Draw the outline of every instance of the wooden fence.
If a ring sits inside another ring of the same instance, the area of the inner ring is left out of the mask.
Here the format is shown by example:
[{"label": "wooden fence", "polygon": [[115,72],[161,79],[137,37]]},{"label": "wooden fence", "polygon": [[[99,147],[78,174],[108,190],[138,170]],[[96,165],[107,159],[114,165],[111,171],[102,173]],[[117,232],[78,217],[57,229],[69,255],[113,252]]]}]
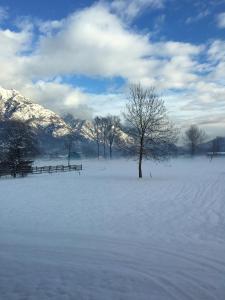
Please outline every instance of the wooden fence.
[{"label": "wooden fence", "polygon": [[37,167],[39,166],[30,167],[26,167],[14,169],[9,169],[3,168],[5,169],[0,169],[0,177],[3,176],[12,175],[10,176],[16,177],[17,175],[22,176],[24,176],[28,174],[33,174],[52,173],[65,172],[76,171],[80,172],[82,169],[82,165],[57,165],[55,166],[45,166]]}]

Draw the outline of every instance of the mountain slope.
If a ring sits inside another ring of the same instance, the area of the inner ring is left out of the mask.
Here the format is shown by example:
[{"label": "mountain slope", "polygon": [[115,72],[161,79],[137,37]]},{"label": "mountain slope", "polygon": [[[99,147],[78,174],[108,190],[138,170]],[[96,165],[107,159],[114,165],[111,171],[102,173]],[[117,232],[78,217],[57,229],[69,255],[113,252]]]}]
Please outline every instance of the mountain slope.
[{"label": "mountain slope", "polygon": [[[72,134],[76,141],[76,148],[80,142],[85,148],[85,145],[90,148],[95,149],[95,134],[92,122],[85,120],[80,120],[75,118],[71,115],[63,118],[50,110],[45,108],[42,106],[33,102],[15,90],[8,90],[0,87],[0,119],[5,120],[17,120],[22,122],[26,122],[34,128],[37,129],[38,137],[43,148],[48,152],[53,149],[61,149],[65,148],[65,139],[68,134]],[[121,145],[124,143],[126,144],[130,137],[121,128],[118,132]]]},{"label": "mountain slope", "polygon": [[43,106],[34,103],[25,97],[15,90],[7,90],[0,87],[0,115],[3,119],[10,120],[18,120],[24,122],[28,121],[31,126],[38,129],[42,130],[46,133],[51,135],[54,137],[62,137],[70,132],[70,128],[63,120],[63,119],[49,109],[45,109]]}]

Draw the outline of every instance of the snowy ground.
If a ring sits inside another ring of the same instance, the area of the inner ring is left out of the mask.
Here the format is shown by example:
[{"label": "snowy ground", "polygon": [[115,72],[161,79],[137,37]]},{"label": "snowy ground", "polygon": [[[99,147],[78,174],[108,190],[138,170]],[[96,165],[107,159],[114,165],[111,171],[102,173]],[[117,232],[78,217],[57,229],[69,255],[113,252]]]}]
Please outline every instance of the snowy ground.
[{"label": "snowy ground", "polygon": [[178,159],[165,164],[155,165],[150,162],[145,163],[144,173],[146,177],[141,180],[136,179],[137,171],[136,162],[121,160],[109,162],[83,161],[84,170],[80,176],[76,173],[68,173],[37,175],[22,179],[0,179],[0,300],[23,300],[30,299],[45,300],[49,299],[60,300],[68,299],[75,300],[89,299],[96,300],[120,299],[151,300],[225,300],[225,160],[221,158],[215,159],[211,162],[206,159]]}]

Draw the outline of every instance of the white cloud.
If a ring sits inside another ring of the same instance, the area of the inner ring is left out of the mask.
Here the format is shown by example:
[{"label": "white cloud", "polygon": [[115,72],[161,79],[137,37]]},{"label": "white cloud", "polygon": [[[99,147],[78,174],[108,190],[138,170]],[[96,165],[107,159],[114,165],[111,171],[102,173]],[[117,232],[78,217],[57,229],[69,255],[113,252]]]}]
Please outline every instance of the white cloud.
[{"label": "white cloud", "polygon": [[0,30],[0,45],[1,43],[0,52],[1,56],[3,55],[7,55],[9,56],[15,54],[19,51],[23,51],[26,47],[26,43],[30,41],[29,40],[30,37],[28,33],[23,31],[21,32],[14,32],[10,30],[6,29],[7,30]]},{"label": "white cloud", "polygon": [[152,30],[151,37],[156,36],[159,34],[163,27],[166,17],[166,15],[164,14],[163,14],[159,15],[159,16],[155,18],[154,23],[153,32]]},{"label": "white cloud", "polygon": [[207,79],[211,82],[215,82],[223,86],[225,86],[225,41],[221,40],[214,40],[209,47],[207,54],[209,59],[209,64],[211,65],[209,74]]},{"label": "white cloud", "polygon": [[9,87],[13,85],[16,88],[20,87],[26,82],[25,65],[24,63],[26,59],[21,53],[30,49],[31,36],[30,32],[25,31],[15,32],[7,29],[5,30],[0,30],[0,63],[1,67],[0,78],[0,82],[2,86]]},{"label": "white cloud", "polygon": [[204,10],[200,12],[195,16],[188,17],[185,22],[187,24],[189,24],[197,22],[201,20],[210,15],[210,11],[207,9]]},{"label": "white cloud", "polygon": [[73,113],[77,117],[83,119],[90,119],[93,115],[93,108],[90,107],[90,96],[80,89],[72,86],[68,84],[62,83],[60,79],[56,79],[50,82],[41,80],[35,83],[29,83],[23,86],[20,90],[22,94],[29,98],[33,99],[33,101],[38,102],[42,105],[62,115],[67,112]]},{"label": "white cloud", "polygon": [[70,110],[77,106],[81,103],[83,103],[86,99],[85,95],[78,88],[74,89],[72,86],[55,81],[43,81],[41,80],[35,83],[25,85],[21,90],[26,96],[31,97],[35,99],[39,99],[39,102],[50,107],[54,110],[55,109],[58,111],[63,110],[66,106]]},{"label": "white cloud", "polygon": [[[160,81],[160,88],[182,88],[190,82],[196,79],[197,63],[195,58],[201,51],[201,47],[192,45],[188,43],[174,42],[170,41],[166,42],[152,43],[147,34],[138,34],[130,29],[115,15],[110,12],[105,5],[98,4],[77,13],[73,14],[66,19],[57,21],[41,23],[38,25],[42,32],[36,49],[28,55],[23,55],[24,48],[32,38],[27,26],[20,33],[16,33],[9,31],[2,31],[1,34],[6,37],[3,42],[5,46],[4,53],[1,57],[3,61],[7,63],[8,67],[6,73],[1,75],[1,82],[5,81],[10,82],[9,77],[14,77],[12,81],[17,77],[15,85],[19,87],[19,82],[26,77],[36,81],[41,79],[45,81],[60,75],[75,74],[79,74],[89,76],[111,77],[120,76],[131,82],[139,81],[146,85],[152,85]],[[10,74],[10,68],[14,71]],[[56,28],[57,32],[53,32]]]},{"label": "white cloud", "polygon": [[33,72],[38,76],[52,76],[59,73],[62,74],[80,74],[106,76],[115,76],[120,75],[127,77],[131,70],[135,66],[140,66],[144,61],[143,57],[149,54],[148,36],[143,36],[130,32],[124,27],[122,22],[114,15],[109,12],[104,6],[98,5],[74,14],[67,19],[64,26],[57,34],[50,37],[48,35],[41,38],[39,46],[35,54],[32,58],[31,67]]},{"label": "white cloud", "polygon": [[60,30],[63,26],[65,21],[64,19],[60,20],[46,21],[45,22],[38,20],[36,23],[41,33],[43,33],[47,35],[51,35],[56,32]]},{"label": "white cloud", "polygon": [[117,115],[120,114],[124,107],[124,102],[125,98],[124,93],[120,92],[121,93],[109,92],[110,93],[96,94],[89,94],[88,105],[95,108],[93,112],[95,116],[100,114],[104,116],[108,115],[109,114],[113,114]]},{"label": "white cloud", "polygon": [[224,60],[225,62],[225,40],[215,40],[209,45],[208,55],[211,61],[217,61]]},{"label": "white cloud", "polygon": [[217,26],[220,28],[225,28],[225,12],[218,14],[217,17]]},{"label": "white cloud", "polygon": [[110,6],[112,10],[112,11],[116,12],[116,14],[127,20],[131,20],[138,16],[140,13],[147,9],[163,9],[165,0],[115,0],[111,2]]},{"label": "white cloud", "polygon": [[[200,118],[203,113],[203,109],[213,110],[217,115],[225,103],[224,79],[225,75],[225,42],[221,40],[212,41],[208,46],[196,45],[175,41],[152,42],[150,34],[140,33],[134,30],[122,19],[117,15],[112,13],[111,8],[105,4],[99,3],[93,6],[74,13],[64,19],[44,22],[35,22],[39,29],[39,35],[34,36],[33,29],[28,20],[20,22],[20,31],[16,32],[9,30],[0,30],[0,44],[5,46],[0,48],[0,65],[4,72],[0,72],[0,85],[6,88],[16,88],[27,96],[52,109],[59,112],[67,110],[83,116],[86,109],[88,117],[93,113],[105,113],[113,111],[119,113],[125,100],[125,96],[112,92],[101,95],[90,94],[81,88],[70,85],[63,82],[64,75],[83,75],[93,77],[111,78],[118,76],[124,78],[127,83],[140,81],[145,86],[156,85],[165,95],[170,94],[167,103],[172,108],[174,116],[179,113],[184,120],[194,112],[195,116]],[[201,56],[205,57],[204,61],[200,63]],[[36,41],[35,46],[31,46],[34,39]]]},{"label": "white cloud", "polygon": [[0,23],[7,19],[8,17],[8,9],[4,7],[0,6]]},{"label": "white cloud", "polygon": [[66,20],[64,20],[63,25],[57,33],[52,35],[48,33],[40,39],[38,47],[33,55],[29,58],[27,63],[30,76],[42,77],[43,76],[48,77],[66,74],[81,74],[91,76],[112,77],[117,76],[121,76],[131,82],[139,81],[146,85],[156,84],[156,80],[160,82],[160,87],[182,88],[183,86],[196,78],[195,72],[197,68],[194,57],[201,53],[202,47],[180,42],[167,42],[151,43],[149,35],[139,34],[127,28],[125,24],[115,15],[114,15],[104,6],[100,5],[96,5],[92,7],[72,15]]}]

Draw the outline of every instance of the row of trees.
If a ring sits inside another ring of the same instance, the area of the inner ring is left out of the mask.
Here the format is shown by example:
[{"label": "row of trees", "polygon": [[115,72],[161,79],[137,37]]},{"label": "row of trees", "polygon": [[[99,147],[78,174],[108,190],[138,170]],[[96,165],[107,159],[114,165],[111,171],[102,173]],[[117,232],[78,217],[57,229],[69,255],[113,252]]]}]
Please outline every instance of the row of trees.
[{"label": "row of trees", "polygon": [[121,122],[119,117],[117,116],[112,116],[110,115],[106,117],[100,117],[98,116],[94,118],[92,127],[90,127],[90,131],[89,133],[91,138],[95,140],[97,147],[97,153],[98,159],[100,156],[100,146],[102,143],[103,147],[103,155],[105,159],[106,157],[106,151],[107,145],[109,148],[109,152],[110,160],[112,157],[112,150],[115,143],[118,145],[120,139],[121,131]]},{"label": "row of trees", "polygon": [[[74,150],[78,145],[78,141],[82,140],[82,133],[95,142],[96,146],[96,153],[99,160],[100,155],[105,158],[109,155],[111,160],[114,148],[131,155],[135,154],[135,149],[138,137],[140,133],[140,142],[143,154],[142,155],[154,157],[156,159],[166,158],[169,153],[174,153],[176,149],[174,145],[176,143],[178,130],[173,123],[169,121],[163,101],[159,99],[154,89],[148,90],[141,89],[141,86],[133,86],[131,92],[130,100],[127,105],[124,117],[126,124],[122,124],[120,118],[116,116],[109,115],[105,117],[100,116],[96,116],[92,121],[87,123],[85,127],[87,131],[83,132],[83,125],[85,125],[85,120],[76,119],[70,114],[65,115],[64,119],[71,127],[71,132],[67,137],[65,143],[68,155],[68,164],[73,154],[74,156]],[[195,125],[191,125],[184,133],[182,140],[189,150],[192,157],[199,151],[199,146],[205,141],[206,137],[204,130],[200,129]],[[216,138],[212,143],[211,151],[214,153],[218,152],[220,147],[220,139]],[[145,112],[146,108],[149,112]],[[144,117],[142,115],[145,111]],[[140,95],[144,93],[146,95]]]},{"label": "row of trees", "polygon": [[[158,160],[162,160],[167,159],[170,155],[174,153],[174,146],[178,139],[179,129],[169,120],[166,108],[164,102],[156,92],[155,88],[144,88],[139,84],[130,85],[128,100],[123,116],[128,126],[128,133],[131,138],[126,145],[131,151],[131,153],[138,157],[138,174],[139,178],[142,178],[142,166],[143,158]],[[204,131],[200,129],[195,125],[191,125],[185,132],[184,139],[190,150],[191,156],[195,155],[199,145],[206,139],[206,135]],[[218,151],[218,142],[216,139],[212,144],[213,152]]]},{"label": "row of trees", "polygon": [[[143,158],[158,160],[162,160],[166,159],[174,153],[174,146],[177,141],[179,130],[169,119],[164,102],[159,96],[154,88],[144,88],[139,84],[130,85],[128,100],[123,116],[125,122],[122,126],[119,116],[96,117],[86,127],[86,132],[82,132],[85,121],[78,120],[69,114],[64,117],[65,122],[70,125],[71,131],[65,139],[65,143],[68,153],[68,164],[70,164],[71,155],[73,151],[73,145],[86,134],[89,138],[95,142],[97,151],[96,151],[98,159],[102,153],[105,159],[108,151],[111,159],[114,146],[130,155],[136,155],[138,158],[138,176],[142,179],[142,168]],[[27,123],[22,123],[18,121],[2,121],[0,124],[1,153],[0,166],[6,165],[13,170],[15,170],[26,163],[27,167],[32,162],[26,158],[35,156],[38,152],[38,147],[36,135],[33,128]],[[191,155],[195,155],[199,144],[203,142],[206,137],[205,133],[193,124],[184,134],[185,143],[189,146]],[[215,152],[218,147],[215,141],[214,148]]]},{"label": "row of trees", "polygon": [[78,141],[82,141],[86,136],[86,140],[93,141],[96,145],[96,151],[98,159],[102,156],[105,158],[109,155],[111,160],[113,153],[113,149],[116,145],[119,146],[122,132],[123,128],[121,124],[120,118],[117,116],[109,115],[105,117],[100,116],[96,116],[91,122],[82,120],[76,119],[71,114],[67,114],[64,116],[64,120],[71,128],[71,132],[67,136],[65,145],[68,152],[68,159],[74,152],[75,145],[78,149]]}]

